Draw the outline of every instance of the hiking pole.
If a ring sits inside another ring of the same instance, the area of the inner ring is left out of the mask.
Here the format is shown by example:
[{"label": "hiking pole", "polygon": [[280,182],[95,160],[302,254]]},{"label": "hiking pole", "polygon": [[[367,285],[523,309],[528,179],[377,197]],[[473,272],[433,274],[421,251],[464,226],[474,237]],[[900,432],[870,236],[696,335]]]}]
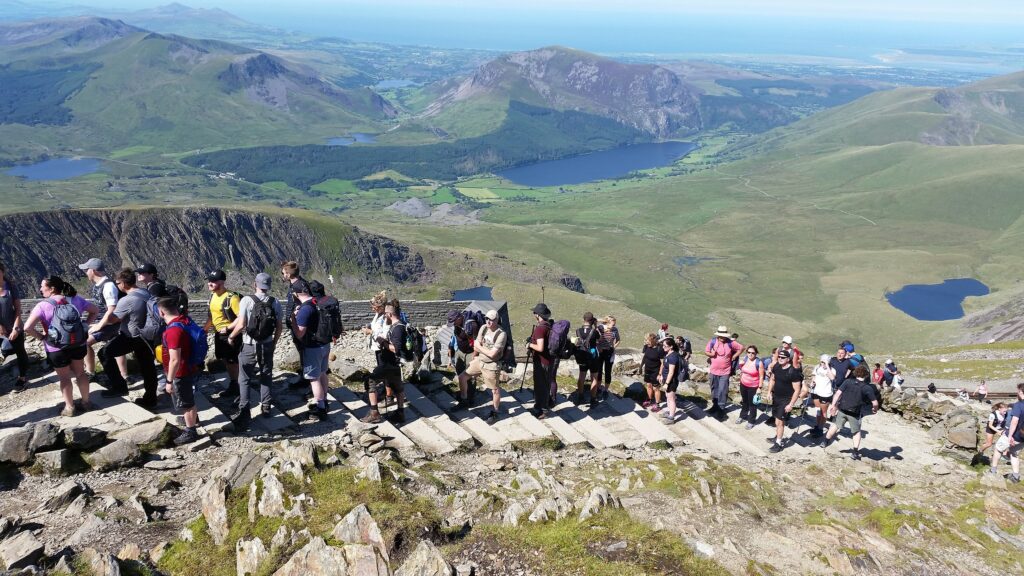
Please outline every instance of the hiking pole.
[{"label": "hiking pole", "polygon": [[523,389],[525,382],[526,375],[528,371],[533,357],[533,350],[528,348],[527,356],[526,361],[524,365],[524,370],[522,375],[520,378],[520,382],[519,393],[521,393]]}]

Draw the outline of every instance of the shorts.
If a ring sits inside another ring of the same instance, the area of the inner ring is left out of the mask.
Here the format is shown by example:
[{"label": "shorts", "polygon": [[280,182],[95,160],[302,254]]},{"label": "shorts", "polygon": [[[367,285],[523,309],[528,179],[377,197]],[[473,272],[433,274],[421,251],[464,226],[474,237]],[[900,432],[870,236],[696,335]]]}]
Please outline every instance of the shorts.
[{"label": "shorts", "polygon": [[195,407],[194,388],[194,376],[185,376],[187,377],[176,378],[172,384],[172,403],[176,411],[185,411]]},{"label": "shorts", "polygon": [[852,415],[839,409],[835,417],[834,424],[840,431],[843,427],[844,423],[848,423],[852,434],[858,434],[861,430],[861,416],[857,415]]},{"label": "shorts", "polygon": [[787,404],[786,402],[778,403],[773,402],[772,407],[772,416],[777,420],[785,420],[789,417],[789,412],[786,408]]},{"label": "shorts", "polygon": [[301,351],[301,355],[303,370],[303,376],[308,380],[314,380],[327,373],[329,366],[329,357],[330,347],[325,345],[317,347],[307,347]]},{"label": "shorts", "polygon": [[72,348],[65,349],[52,352],[46,352],[47,359],[50,365],[54,368],[64,368],[69,366],[72,361],[82,360],[87,355],[88,347],[83,345]]},{"label": "shorts", "polygon": [[678,387],[679,383],[678,379],[674,379],[666,385],[666,392],[671,393],[675,393]]},{"label": "shorts", "polygon": [[1018,454],[1024,447],[1024,442],[1017,442],[1016,444],[1008,448],[1006,453],[1012,458],[1016,458]]},{"label": "shorts", "polygon": [[659,375],[657,370],[644,370],[644,383],[649,384],[655,387],[661,386],[659,385],[658,378]]},{"label": "shorts", "polygon": [[228,335],[217,332],[214,338],[215,358],[221,360],[227,364],[238,364],[238,358],[241,348],[241,338],[233,345],[228,343]]},{"label": "shorts", "polygon": [[812,400],[818,401],[822,403],[826,403],[831,404],[833,399],[834,395],[826,396],[821,396],[812,393],[811,396]]},{"label": "shorts", "polygon": [[383,382],[384,386],[392,390],[393,393],[402,393],[404,390],[404,384],[400,367],[381,364],[376,367],[370,374],[370,379],[378,382]]},{"label": "shorts", "polygon": [[1010,443],[1009,438],[1005,435],[1001,435],[995,443],[995,450],[1000,453],[1006,452],[1010,447]]},{"label": "shorts", "polygon": [[464,372],[468,376],[482,376],[486,387],[492,390],[498,389],[498,376],[500,370],[496,369],[485,368],[484,363],[480,358],[474,358]]}]

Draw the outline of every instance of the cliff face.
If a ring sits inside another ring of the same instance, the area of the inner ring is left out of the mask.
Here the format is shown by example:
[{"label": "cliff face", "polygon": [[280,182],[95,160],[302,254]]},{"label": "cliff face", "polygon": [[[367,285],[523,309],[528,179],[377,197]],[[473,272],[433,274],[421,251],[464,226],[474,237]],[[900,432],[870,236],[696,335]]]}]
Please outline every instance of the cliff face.
[{"label": "cliff face", "polygon": [[366,233],[340,224],[328,231],[312,228],[299,218],[214,208],[62,211],[6,215],[0,218],[0,238],[4,238],[4,251],[0,257],[26,297],[35,296],[39,278],[49,274],[58,274],[78,284],[82,284],[77,265],[92,257],[99,257],[107,263],[108,271],[149,261],[155,264],[165,279],[191,290],[204,288],[204,275],[211,269],[222,268],[229,272],[229,284],[236,287],[247,286],[260,270],[275,274],[282,260],[297,260],[310,277],[322,278],[329,273],[349,285],[363,281],[416,282],[428,274],[421,256],[391,239]]}]

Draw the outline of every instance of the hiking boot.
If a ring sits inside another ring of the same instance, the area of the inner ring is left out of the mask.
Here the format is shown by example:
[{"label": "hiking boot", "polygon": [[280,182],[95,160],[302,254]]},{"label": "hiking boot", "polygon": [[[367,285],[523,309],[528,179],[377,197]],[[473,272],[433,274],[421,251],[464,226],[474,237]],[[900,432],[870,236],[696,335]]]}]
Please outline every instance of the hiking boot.
[{"label": "hiking boot", "polygon": [[242,410],[230,418],[231,421],[234,426],[236,432],[243,432],[248,429],[251,421],[251,416],[248,408]]},{"label": "hiking boot", "polygon": [[391,422],[395,424],[403,424],[407,421],[404,413],[404,409],[397,409],[389,415],[387,419]]},{"label": "hiking boot", "polygon": [[135,399],[134,403],[139,406],[148,410],[152,410],[156,408],[158,402],[156,397],[152,397],[148,398],[145,396]]},{"label": "hiking boot", "polygon": [[714,418],[720,422],[725,422],[728,420],[728,416],[725,412],[724,410],[720,410],[718,413],[713,416]]},{"label": "hiking boot", "polygon": [[76,409],[72,406],[73,407],[67,407],[65,406],[59,415],[62,417],[74,417],[77,413]]},{"label": "hiking boot", "polygon": [[488,415],[486,419],[487,424],[491,425],[495,424],[498,420],[499,416],[498,412],[492,409]]},{"label": "hiking boot", "polygon": [[854,450],[851,455],[852,460],[861,460],[861,456],[858,450]]},{"label": "hiking boot", "polygon": [[367,415],[360,419],[360,422],[368,424],[380,424],[383,420],[381,415],[377,409],[372,409]]},{"label": "hiking boot", "polygon": [[318,420],[322,422],[328,419],[328,413],[326,408],[322,408],[317,405],[313,405],[315,406],[309,411],[309,416]]},{"label": "hiking boot", "polygon": [[745,418],[742,416],[741,416],[736,419],[735,424],[739,425],[744,423],[745,422]]},{"label": "hiking boot", "polygon": [[1018,475],[1011,474],[1008,479],[1011,483],[1016,484],[1020,483],[1020,476]]},{"label": "hiking boot", "polygon": [[184,432],[173,440],[173,442],[176,446],[180,446],[191,443],[199,439],[199,436],[196,430],[192,428],[186,428]]},{"label": "hiking boot", "polygon": [[25,391],[27,382],[25,378],[18,378],[15,383],[13,388],[13,392],[19,393]]},{"label": "hiking boot", "polygon": [[90,411],[94,408],[91,402],[84,402],[80,399],[76,399],[74,402],[74,405],[77,411],[81,413],[85,413]]},{"label": "hiking boot", "polygon": [[748,422],[745,427],[746,430],[750,430],[754,428],[755,426],[756,425],[752,422]]},{"label": "hiking boot", "polygon": [[272,415],[272,411],[270,405],[261,405],[260,414],[261,418],[270,418]]},{"label": "hiking boot", "polygon": [[106,398],[114,398],[123,397],[127,395],[129,391],[127,387],[122,388],[116,388],[106,389],[101,392],[101,397]]},{"label": "hiking boot", "polygon": [[782,451],[783,451],[783,445],[778,443],[773,443],[773,445],[769,450],[770,453],[778,453]]}]

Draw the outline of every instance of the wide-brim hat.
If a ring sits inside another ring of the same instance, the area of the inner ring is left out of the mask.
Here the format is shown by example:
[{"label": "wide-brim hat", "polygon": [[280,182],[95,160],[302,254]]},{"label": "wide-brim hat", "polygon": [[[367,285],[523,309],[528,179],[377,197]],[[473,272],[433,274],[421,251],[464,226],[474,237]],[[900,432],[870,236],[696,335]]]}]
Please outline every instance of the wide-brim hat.
[{"label": "wide-brim hat", "polygon": [[715,333],[715,337],[731,338],[731,332],[728,331],[727,326],[723,325],[720,325]]},{"label": "wide-brim hat", "polygon": [[551,316],[551,312],[549,308],[543,303],[539,303],[532,309],[532,313],[546,319]]}]

